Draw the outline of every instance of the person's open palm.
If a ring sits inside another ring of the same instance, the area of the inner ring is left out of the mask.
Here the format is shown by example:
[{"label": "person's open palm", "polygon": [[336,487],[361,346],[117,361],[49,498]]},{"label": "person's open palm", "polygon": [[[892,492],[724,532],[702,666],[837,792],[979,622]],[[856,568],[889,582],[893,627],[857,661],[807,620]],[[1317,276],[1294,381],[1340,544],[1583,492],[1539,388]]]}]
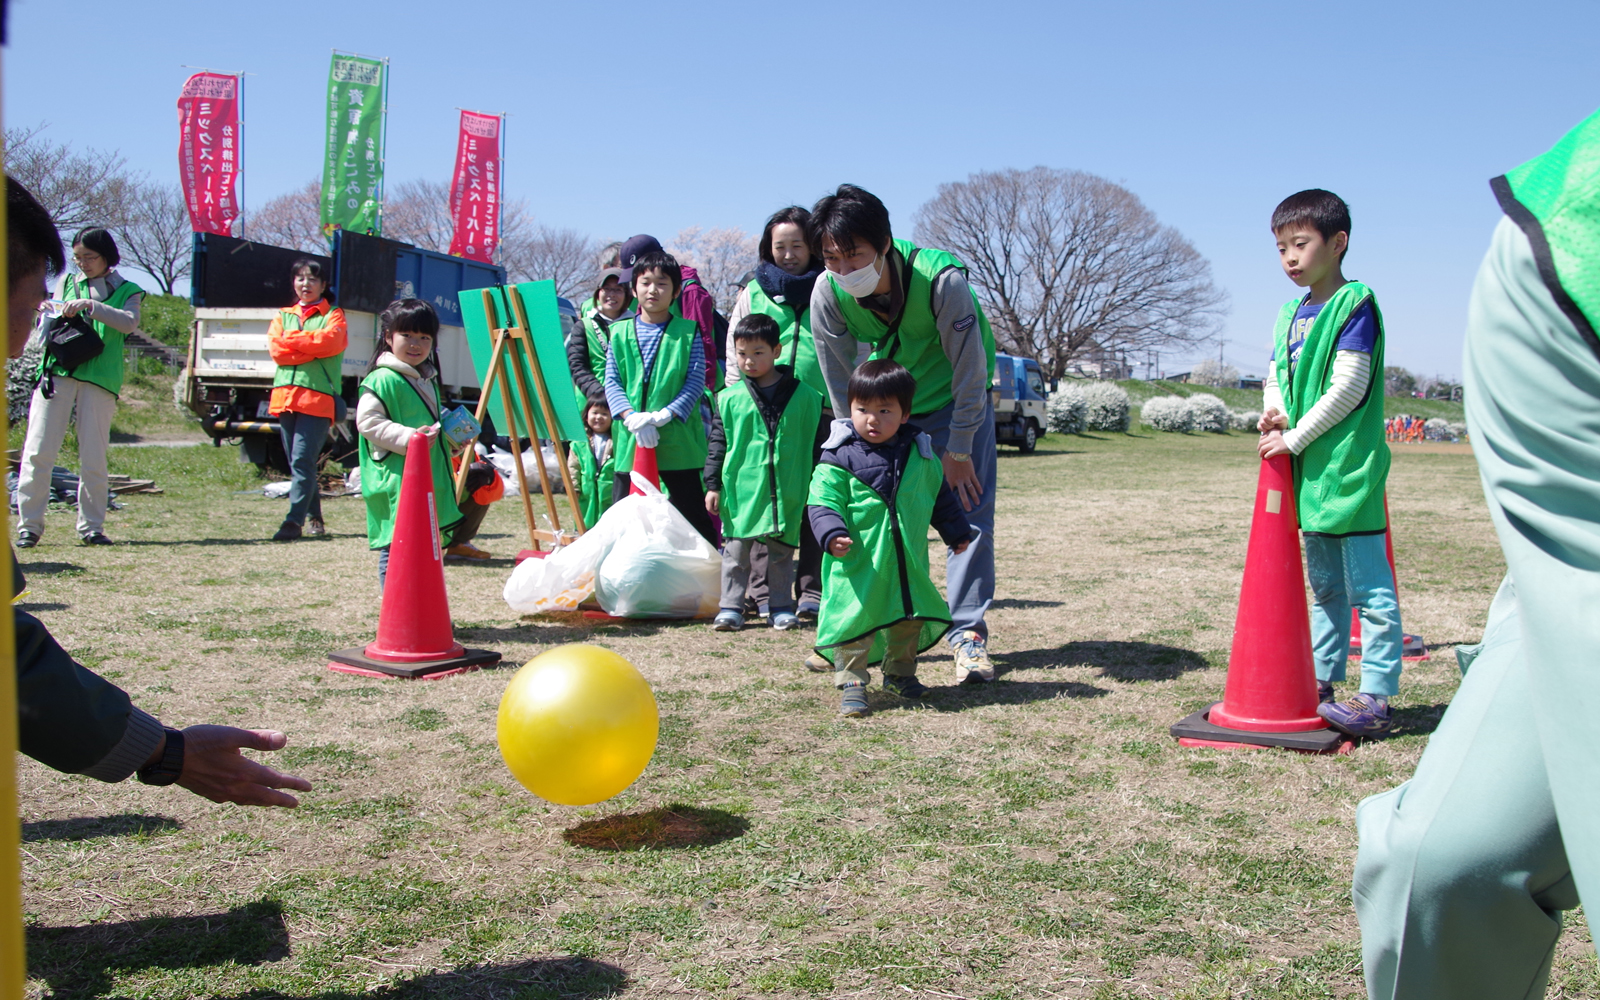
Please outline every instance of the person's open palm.
[{"label": "person's open palm", "polygon": [[286,734],[275,731],[248,730],[218,725],[194,725],[183,730],[184,750],[182,770],[176,784],[213,801],[252,805],[295,807],[299,802],[294,796],[278,790],[286,788],[304,792],[313,788],[305,779],[279,772],[240,754],[242,748],[266,751],[280,750],[287,742]]}]

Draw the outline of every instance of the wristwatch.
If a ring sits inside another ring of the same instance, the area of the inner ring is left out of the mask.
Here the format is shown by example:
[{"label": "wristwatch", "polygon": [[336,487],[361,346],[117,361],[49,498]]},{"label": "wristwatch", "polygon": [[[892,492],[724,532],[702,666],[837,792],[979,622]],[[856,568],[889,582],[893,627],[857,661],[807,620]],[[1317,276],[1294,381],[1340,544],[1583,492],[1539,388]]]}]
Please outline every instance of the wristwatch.
[{"label": "wristwatch", "polygon": [[968,453],[946,452],[947,457],[957,462],[969,462],[972,456]]},{"label": "wristwatch", "polygon": [[158,762],[140,769],[136,772],[139,780],[148,785],[163,786],[175,783],[182,773],[184,753],[184,739],[181,731],[169,727],[164,729],[166,740],[162,757]]}]

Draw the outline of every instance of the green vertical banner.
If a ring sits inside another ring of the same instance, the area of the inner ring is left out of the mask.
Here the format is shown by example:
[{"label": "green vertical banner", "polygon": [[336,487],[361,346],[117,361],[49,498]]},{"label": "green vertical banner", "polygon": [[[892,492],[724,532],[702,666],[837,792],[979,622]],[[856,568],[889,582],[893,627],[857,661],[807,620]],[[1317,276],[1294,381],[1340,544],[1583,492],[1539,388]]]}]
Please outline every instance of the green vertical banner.
[{"label": "green vertical banner", "polygon": [[323,232],[330,237],[334,229],[342,229],[381,236],[382,181],[383,175],[386,61],[336,53],[332,57],[328,89],[326,151],[322,184],[321,217]]}]

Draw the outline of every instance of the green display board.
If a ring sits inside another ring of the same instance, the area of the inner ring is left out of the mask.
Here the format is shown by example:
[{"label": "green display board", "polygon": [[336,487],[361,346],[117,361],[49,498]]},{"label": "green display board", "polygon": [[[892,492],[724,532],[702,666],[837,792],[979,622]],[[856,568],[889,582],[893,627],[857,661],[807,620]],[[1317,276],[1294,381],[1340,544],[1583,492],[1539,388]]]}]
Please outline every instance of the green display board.
[{"label": "green display board", "polygon": [[[504,419],[504,394],[510,391],[511,408],[518,425],[515,436],[580,441],[587,436],[572,388],[554,281],[549,280],[489,288],[501,328],[515,325],[515,317],[506,298],[508,293],[519,296],[525,309],[535,354],[544,376],[557,424],[554,434],[547,428],[532,374],[525,363],[518,361],[529,396],[527,403],[537,425],[532,431],[524,425],[519,383],[508,365],[516,355],[507,352],[507,370],[497,379],[488,411],[498,426]],[[481,385],[486,382],[493,349],[493,339],[483,302],[483,288],[458,292],[470,354]]]}]

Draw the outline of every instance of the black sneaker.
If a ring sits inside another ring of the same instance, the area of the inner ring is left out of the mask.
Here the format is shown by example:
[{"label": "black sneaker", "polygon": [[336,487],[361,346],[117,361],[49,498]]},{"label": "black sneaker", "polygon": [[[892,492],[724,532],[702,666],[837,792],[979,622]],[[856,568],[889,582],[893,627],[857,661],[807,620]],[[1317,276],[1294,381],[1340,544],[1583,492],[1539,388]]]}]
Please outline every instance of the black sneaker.
[{"label": "black sneaker", "polygon": [[1319,704],[1332,704],[1335,700],[1335,695],[1333,683],[1319,683],[1318,688],[1318,698]]},{"label": "black sneaker", "polygon": [[884,675],[883,680],[884,688],[903,698],[913,699],[922,698],[929,690],[913,675],[904,676],[898,675]]},{"label": "black sneaker", "polygon": [[35,547],[40,542],[40,536],[26,529],[23,529],[18,532],[16,543],[16,547],[22,549],[27,549]]},{"label": "black sneaker", "polygon": [[286,520],[272,537],[271,541],[280,542],[286,542],[296,540],[302,537],[303,531],[302,526]]},{"label": "black sneaker", "polygon": [[110,546],[115,543],[102,532],[96,531],[85,534],[81,536],[81,544],[91,546]]},{"label": "black sneaker", "polygon": [[797,617],[803,622],[815,622],[818,618],[820,611],[820,606],[817,602],[811,601],[801,601],[796,610]]}]

